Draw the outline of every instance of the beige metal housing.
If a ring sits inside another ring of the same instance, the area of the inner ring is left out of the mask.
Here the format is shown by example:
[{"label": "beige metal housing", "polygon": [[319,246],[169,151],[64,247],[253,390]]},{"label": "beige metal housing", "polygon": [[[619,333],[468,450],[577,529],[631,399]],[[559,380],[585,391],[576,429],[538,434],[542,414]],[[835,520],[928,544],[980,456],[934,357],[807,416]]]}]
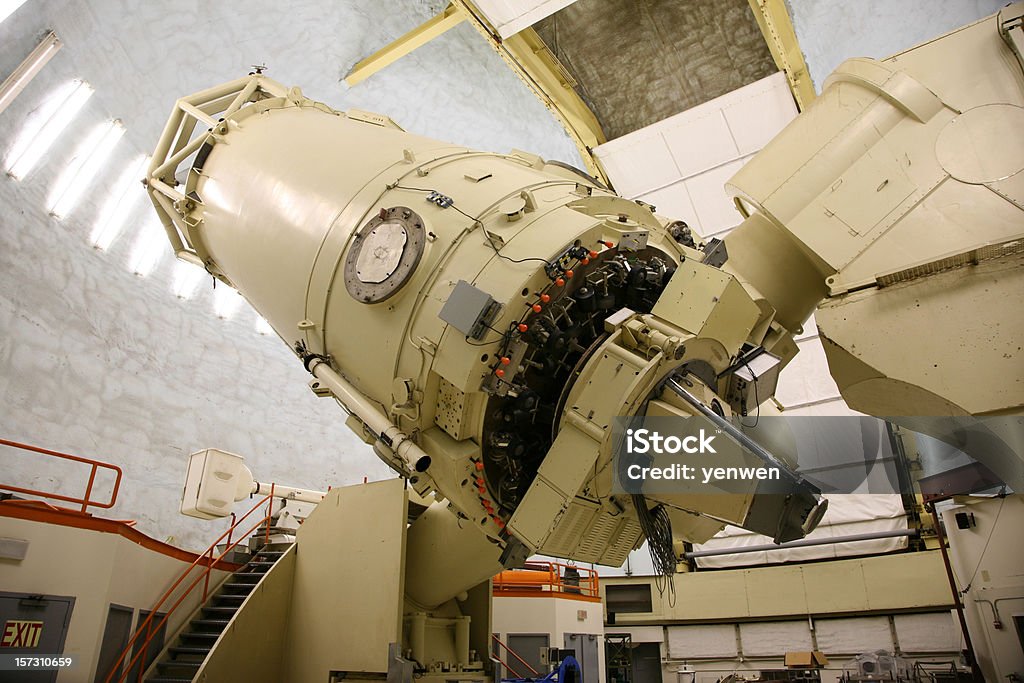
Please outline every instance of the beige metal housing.
[{"label": "beige metal housing", "polygon": [[[617,566],[642,539],[631,505],[613,499],[609,466],[612,417],[636,413],[667,375],[689,366],[706,367],[713,377],[727,369],[745,345],[766,343],[787,361],[794,348],[771,310],[755,303],[734,277],[705,262],[697,243],[674,240],[669,222],[644,207],[597,188],[595,183],[524,152],[505,155],[474,152],[407,134],[385,117],[356,112],[341,114],[256,75],[182,100],[156,152],[149,188],[179,251],[243,293],[300,356],[316,379],[313,389],[336,397],[354,416],[349,423],[422,493],[439,491],[454,512],[504,547],[507,525],[527,550]],[[531,358],[511,357],[520,326],[544,317],[545,305],[570,307],[587,278],[616,259],[650,265],[650,275],[670,296],[620,317],[607,331],[598,316],[590,350],[579,349],[580,370],[567,377],[550,451],[520,497],[530,504],[511,504],[497,495],[486,448],[502,433],[491,423],[495,405],[524,391],[501,376],[529,373]],[[446,323],[442,310],[460,280],[486,293],[497,306],[479,338]],[[749,492],[715,513],[718,519],[744,524],[753,498]],[[188,178],[174,180],[174,171],[194,153]],[[209,133],[191,138],[197,118],[212,127]],[[363,248],[380,254],[380,266],[370,266]],[[622,362],[634,367],[634,373],[618,372]]]},{"label": "beige metal housing", "polygon": [[798,323],[824,297],[815,315],[832,374],[850,408],[882,416],[1001,414],[1020,411],[1024,401],[1024,366],[1019,341],[1024,335],[1024,317],[1016,313],[1024,303],[1024,135],[1024,68],[1000,28],[1019,22],[1024,6],[1019,2],[990,17],[885,60],[850,59],[826,81],[821,97],[726,185],[749,218],[730,238],[730,248],[745,239],[753,246],[746,254],[730,249],[731,255],[759,268],[755,285],[778,309],[796,304],[788,324]]},{"label": "beige metal housing", "polygon": [[[852,60],[836,71],[821,97],[729,184],[748,220],[723,243],[707,242],[643,204],[619,198],[586,176],[523,152],[481,153],[407,133],[384,115],[334,110],[256,74],[179,100],[148,170],[148,188],[176,252],[240,291],[312,373],[311,390],[336,399],[350,415],[347,423],[420,494],[437,500],[410,525],[401,562],[401,629],[387,668],[410,656],[421,670],[438,671],[464,643],[463,615],[447,608],[496,571],[535,552],[615,566],[643,541],[641,520],[659,505],[674,523],[677,540],[701,541],[729,522],[785,540],[808,533],[825,508],[809,484],[779,504],[754,486],[732,495],[632,497],[613,493],[611,467],[613,419],[637,414],[700,415],[721,421],[748,408],[748,396],[729,390],[748,353],[768,352],[784,367],[797,351],[792,338],[815,309],[833,373],[851,406],[875,415],[996,414],[1020,409],[1021,271],[1021,125],[1024,72],[993,17],[886,61]],[[447,636],[425,646],[429,624],[440,624]],[[942,333],[914,334],[924,321]]]}]

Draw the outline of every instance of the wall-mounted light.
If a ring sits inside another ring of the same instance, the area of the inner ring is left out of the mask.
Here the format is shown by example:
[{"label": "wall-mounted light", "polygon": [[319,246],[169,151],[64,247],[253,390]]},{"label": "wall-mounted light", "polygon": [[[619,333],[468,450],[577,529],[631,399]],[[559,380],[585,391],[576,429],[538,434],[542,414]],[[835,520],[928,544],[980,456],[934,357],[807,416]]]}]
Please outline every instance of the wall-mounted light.
[{"label": "wall-mounted light", "polygon": [[130,216],[145,196],[145,190],[141,182],[150,157],[142,155],[132,162],[117,180],[107,200],[102,209],[90,235],[90,243],[99,250],[107,250],[119,236]]},{"label": "wall-mounted light", "polygon": [[[5,110],[57,52],[62,48],[63,44],[52,30],[0,86],[0,113]],[[1,16],[4,9],[0,9]]]},{"label": "wall-mounted light", "polygon": [[128,264],[133,273],[141,277],[145,277],[152,273],[168,251],[168,245],[165,231],[159,222],[154,218],[143,224],[138,233],[129,258]]},{"label": "wall-mounted light", "polygon": [[179,260],[176,264],[173,279],[172,288],[174,293],[178,298],[186,300],[191,299],[195,294],[199,286],[208,275],[202,268],[194,264],[184,261]]},{"label": "wall-mounted light", "polygon": [[0,0],[0,24],[5,20],[27,1],[25,0]]},{"label": "wall-mounted light", "polygon": [[97,126],[78,149],[68,165],[58,178],[50,195],[48,208],[52,216],[59,218],[66,217],[78,202],[87,187],[94,182],[99,170],[125,132],[120,120],[112,120]]},{"label": "wall-mounted light", "polygon": [[219,318],[227,320],[231,318],[237,311],[242,303],[243,299],[239,293],[234,289],[224,285],[220,285],[214,291],[214,309],[215,313]]},{"label": "wall-mounted light", "polygon": [[38,113],[27,122],[11,149],[5,164],[7,172],[16,179],[21,180],[28,174],[61,133],[71,122],[94,91],[92,87],[82,81],[72,81],[61,88],[42,105]]}]

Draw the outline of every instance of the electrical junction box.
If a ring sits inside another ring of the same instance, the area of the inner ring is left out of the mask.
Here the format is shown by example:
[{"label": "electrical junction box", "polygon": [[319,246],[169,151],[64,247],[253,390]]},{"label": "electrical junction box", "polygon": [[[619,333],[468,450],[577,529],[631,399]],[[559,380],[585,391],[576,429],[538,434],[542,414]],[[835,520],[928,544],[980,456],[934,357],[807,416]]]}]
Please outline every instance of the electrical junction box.
[{"label": "electrical junction box", "polygon": [[231,514],[233,504],[251,492],[254,481],[250,471],[244,464],[244,457],[216,449],[205,449],[190,455],[180,510],[181,514],[202,519],[211,519],[227,517]]},{"label": "electrical junction box", "polygon": [[469,338],[478,339],[482,338],[490,321],[494,319],[500,308],[499,304],[487,293],[477,288],[464,280],[459,280],[439,313],[439,317]]}]

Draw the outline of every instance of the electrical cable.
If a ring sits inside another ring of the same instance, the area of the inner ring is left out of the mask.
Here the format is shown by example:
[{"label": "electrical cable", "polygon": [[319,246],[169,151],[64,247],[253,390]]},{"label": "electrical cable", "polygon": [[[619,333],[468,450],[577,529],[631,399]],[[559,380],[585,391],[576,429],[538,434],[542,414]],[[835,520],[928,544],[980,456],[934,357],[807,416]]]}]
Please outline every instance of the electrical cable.
[{"label": "electrical cable", "polygon": [[673,580],[677,563],[674,549],[670,518],[664,506],[660,505],[653,510],[648,510],[645,497],[641,494],[632,494],[632,499],[642,531],[646,537],[656,577],[656,585],[660,594],[667,592],[670,607],[675,605],[675,585]]},{"label": "electrical cable", "polygon": [[504,339],[504,338],[493,340],[493,341],[477,343],[473,342],[470,337],[466,336],[465,341],[468,345],[478,347],[485,347],[490,346],[494,344],[501,343]]},{"label": "electrical cable", "polygon": [[497,246],[493,243],[491,233],[485,229],[479,219],[463,211],[455,205],[455,200],[435,189],[425,188],[420,188],[396,184],[391,186],[394,189],[399,189],[429,193],[435,193],[449,198],[453,202],[448,206],[457,212],[473,221],[474,224],[479,225],[485,234],[487,243],[494,251],[498,257],[513,263],[521,263],[533,261],[539,261],[551,266],[551,262],[546,259],[538,257],[528,257],[519,259],[515,259],[502,254]]},{"label": "electrical cable", "polygon": [[757,388],[758,377],[757,376],[750,367],[748,362],[744,359],[743,363],[750,373],[753,379],[753,387],[756,409],[754,420],[754,424],[750,425],[743,424],[741,419],[741,426],[748,428],[754,428],[757,426],[759,419],[759,413],[760,405]]},{"label": "electrical cable", "polygon": [[979,570],[984,557],[997,525],[999,517],[1005,503],[1006,498],[1005,493],[1001,499],[1000,505],[998,509],[990,531],[984,545],[979,557],[978,563],[973,572],[970,579],[965,588],[960,591],[961,596],[966,595],[972,586]]}]

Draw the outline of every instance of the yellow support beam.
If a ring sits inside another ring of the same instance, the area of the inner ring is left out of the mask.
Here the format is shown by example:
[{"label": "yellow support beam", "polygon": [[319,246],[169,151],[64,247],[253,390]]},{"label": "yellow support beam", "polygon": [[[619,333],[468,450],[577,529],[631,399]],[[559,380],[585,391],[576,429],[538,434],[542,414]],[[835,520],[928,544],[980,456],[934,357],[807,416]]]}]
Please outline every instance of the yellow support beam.
[{"label": "yellow support beam", "polygon": [[592,153],[593,148],[605,142],[606,138],[596,117],[574,89],[575,81],[533,29],[528,28],[503,40],[478,9],[467,0],[453,0],[443,12],[356,64],[344,81],[351,86],[360,82],[464,21],[469,21],[562,124],[576,145],[590,174],[608,185],[608,179]]},{"label": "yellow support beam", "polygon": [[767,43],[777,67],[785,73],[798,108],[802,111],[815,99],[816,94],[784,0],[747,0],[750,6]]},{"label": "yellow support beam", "polygon": [[466,20],[468,16],[453,5],[449,5],[444,11],[386,46],[372,55],[358,62],[346,77],[345,81],[350,87],[365,79]]},{"label": "yellow support beam", "polygon": [[575,81],[531,27],[503,40],[497,32],[486,20],[481,12],[468,0],[452,0],[452,5],[458,7],[470,22],[520,78],[527,85],[563,126],[576,145],[587,168],[588,173],[608,185],[607,177],[592,153],[593,148],[607,141],[596,117],[574,89]]}]

